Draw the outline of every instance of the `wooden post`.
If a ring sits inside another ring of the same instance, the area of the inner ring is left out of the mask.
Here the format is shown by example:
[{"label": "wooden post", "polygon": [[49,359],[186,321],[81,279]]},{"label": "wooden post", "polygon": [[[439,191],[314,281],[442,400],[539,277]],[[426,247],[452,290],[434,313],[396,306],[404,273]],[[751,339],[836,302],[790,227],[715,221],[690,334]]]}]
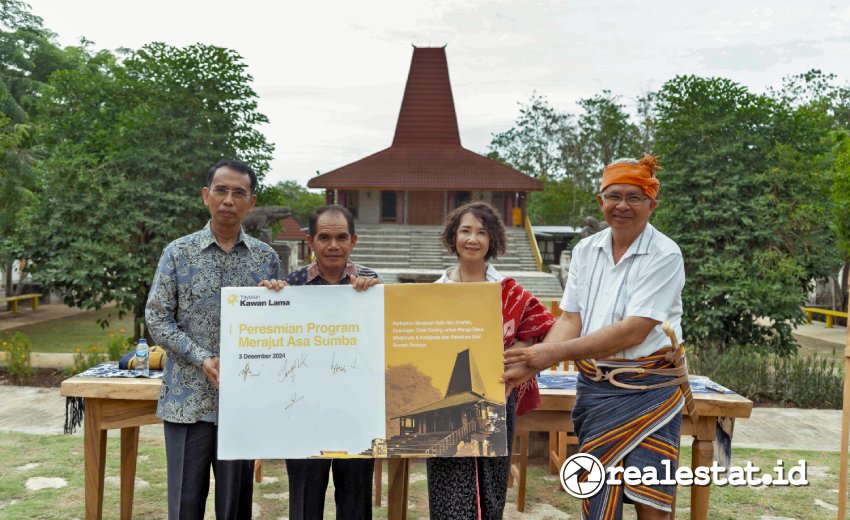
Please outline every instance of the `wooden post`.
[{"label": "wooden post", "polygon": [[520,433],[520,457],[519,482],[517,500],[517,510],[524,513],[525,505],[526,482],[529,442],[529,431],[524,431]]},{"label": "wooden post", "polygon": [[515,192],[505,192],[505,208],[504,221],[507,226],[513,226],[513,210],[516,196]]},{"label": "wooden post", "polygon": [[847,335],[844,358],[844,365],[845,373],[844,378],[843,401],[842,426],[841,447],[839,467],[839,480],[838,519],[843,520],[846,515],[847,483],[848,477],[848,430],[850,430],[850,378],[847,377],[850,372],[850,319],[846,325]]},{"label": "wooden post", "polygon": [[374,505],[377,507],[381,507],[382,503],[382,465],[383,459],[377,458],[374,461]]},{"label": "wooden post", "polygon": [[[121,467],[120,478],[120,516],[121,520],[131,520],[133,503],[139,435],[140,428],[136,426],[121,429],[120,438]],[[107,432],[103,432],[104,438]]]},{"label": "wooden post", "polygon": [[527,192],[520,192],[519,197],[519,206],[522,212],[521,218],[523,222],[527,219]]},{"label": "wooden post", "polygon": [[389,520],[407,520],[407,511],[409,472],[409,459],[399,458],[388,459],[388,505],[387,516]]},{"label": "wooden post", "polygon": [[398,190],[396,193],[396,224],[403,225],[405,222],[405,191]]}]

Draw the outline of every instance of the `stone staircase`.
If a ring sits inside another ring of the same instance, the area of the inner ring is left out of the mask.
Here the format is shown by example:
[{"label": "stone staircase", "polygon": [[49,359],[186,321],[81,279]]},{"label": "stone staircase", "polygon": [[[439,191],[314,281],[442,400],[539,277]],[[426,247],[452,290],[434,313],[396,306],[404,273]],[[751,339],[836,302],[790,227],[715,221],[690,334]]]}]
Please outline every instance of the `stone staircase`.
[{"label": "stone staircase", "polygon": [[[407,226],[387,224],[383,225],[357,225],[358,242],[351,256],[353,261],[377,270],[387,283],[412,282],[431,282],[437,279],[447,267],[457,265],[457,258],[446,251],[440,241],[441,226]],[[563,290],[558,280],[554,275],[537,271],[534,255],[524,228],[508,228],[507,232],[508,251],[492,263],[503,275],[512,277],[541,300],[560,298]]]},{"label": "stone staircase", "polygon": [[403,226],[388,225],[384,226],[357,226],[358,241],[351,256],[352,261],[377,270],[406,266],[410,266],[410,255],[411,239],[409,231]]},{"label": "stone staircase", "polygon": [[550,301],[555,300],[559,302],[563,295],[563,288],[560,282],[556,276],[550,273],[534,272],[500,272],[505,276],[513,278],[521,285],[541,301],[548,308]]}]

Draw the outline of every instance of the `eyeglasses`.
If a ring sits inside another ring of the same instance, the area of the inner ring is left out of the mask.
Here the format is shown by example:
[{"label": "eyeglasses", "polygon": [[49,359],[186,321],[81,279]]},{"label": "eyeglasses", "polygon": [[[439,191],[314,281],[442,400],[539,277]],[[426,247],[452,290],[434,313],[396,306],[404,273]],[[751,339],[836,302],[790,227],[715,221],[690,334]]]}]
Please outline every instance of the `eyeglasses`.
[{"label": "eyeglasses", "polygon": [[210,192],[217,198],[226,198],[229,193],[234,199],[241,200],[247,199],[250,195],[250,193],[244,190],[239,188],[233,189],[228,189],[222,186],[214,186],[216,187],[210,188]]},{"label": "eyeglasses", "polygon": [[649,199],[649,197],[634,194],[625,196],[618,193],[613,193],[609,194],[603,193],[601,196],[605,202],[615,206],[624,200],[629,206],[636,206]]}]

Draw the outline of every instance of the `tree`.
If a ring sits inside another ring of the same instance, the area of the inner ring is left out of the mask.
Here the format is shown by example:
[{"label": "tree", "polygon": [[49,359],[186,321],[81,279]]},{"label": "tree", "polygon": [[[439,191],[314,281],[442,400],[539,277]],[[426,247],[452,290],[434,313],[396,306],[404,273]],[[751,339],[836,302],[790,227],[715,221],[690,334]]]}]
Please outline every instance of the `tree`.
[{"label": "tree", "polygon": [[511,130],[494,135],[490,145],[490,157],[507,163],[519,170],[531,174],[544,183],[544,192],[529,194],[529,213],[536,224],[562,224],[581,225],[587,216],[599,216],[599,211],[594,199],[600,186],[603,167],[618,157],[636,157],[642,149],[640,144],[643,137],[637,126],[631,122],[619,97],[606,90],[596,96],[578,101],[581,112],[576,116],[554,109],[544,97],[534,94],[528,104],[521,106],[520,115]]},{"label": "tree", "polygon": [[583,171],[574,164],[570,168],[567,164],[568,147],[579,140],[577,129],[574,125],[572,115],[558,111],[549,104],[545,97],[534,94],[526,105],[521,105],[520,114],[513,127],[505,132],[494,135],[489,147],[491,151],[487,157],[505,163],[538,179],[544,184],[544,192],[530,192],[528,200],[528,213],[532,222],[536,224],[579,224],[589,212],[597,213],[592,193],[586,189],[590,185],[582,181]]},{"label": "tree", "polygon": [[[586,184],[585,188],[595,193],[600,187],[604,167],[619,158],[632,158],[642,155],[643,150],[640,146],[640,131],[631,121],[618,97],[606,89],[601,93],[591,98],[579,100],[579,106],[584,110],[578,120],[579,137],[573,153],[568,153],[567,169],[583,170],[582,176]],[[576,183],[581,185],[578,178]]]},{"label": "tree", "polygon": [[[80,54],[75,48],[63,49],[53,42],[54,35],[42,26],[42,19],[32,14],[26,4],[17,0],[0,0],[0,261],[5,267],[7,292],[12,290],[12,260],[21,255],[16,246],[21,221],[37,201],[39,182],[33,167],[37,159],[35,148],[38,132],[34,102],[50,74],[59,69],[76,67],[79,62]],[[24,284],[19,282],[16,292],[20,293]]]},{"label": "tree", "polygon": [[573,179],[569,178],[543,180],[544,188],[542,192],[534,192],[530,194],[528,203],[527,212],[532,223],[536,225],[550,224],[555,225],[581,225],[587,216],[593,216],[598,218],[600,212],[594,194],[576,187]]},{"label": "tree", "polygon": [[801,108],[810,114],[814,114],[820,118],[824,118],[831,129],[850,129],[850,86],[838,83],[838,78],[833,74],[827,74],[815,68],[802,74],[794,75],[783,78],[781,87],[777,89],[772,88],[768,90],[773,97],[794,108]]},{"label": "tree", "polygon": [[272,205],[288,207],[296,219],[302,226],[306,226],[310,215],[316,210],[325,204],[325,198],[320,194],[312,192],[294,180],[286,180],[271,186],[261,186],[258,196],[257,205]]},{"label": "tree", "polygon": [[827,174],[833,178],[830,198],[833,205],[831,218],[833,229],[838,238],[843,261],[840,278],[833,273],[828,276],[833,295],[832,306],[838,310],[847,310],[848,275],[850,271],[850,242],[848,242],[848,226],[850,222],[850,215],[847,182],[847,153],[846,137],[850,127],[850,86],[839,83],[836,75],[824,73],[818,70],[811,70],[805,73],[784,78],[780,89],[771,89],[772,94],[795,108],[798,119],[815,122],[820,131],[821,138],[831,150],[832,167]]},{"label": "tree", "polygon": [[13,124],[29,123],[33,121],[35,104],[39,89],[44,86],[52,73],[58,70],[71,69],[84,65],[87,57],[85,46],[64,48],[55,43],[55,35],[43,26],[43,22],[41,18],[32,14],[26,4],[17,0],[0,0],[0,109]]},{"label": "tree", "polygon": [[7,29],[15,29],[22,28],[41,29],[43,22],[41,18],[32,14],[28,5],[20,0],[0,0],[0,27]]},{"label": "tree", "polygon": [[[29,145],[33,126],[29,124],[13,124],[0,110],[0,201],[4,201],[0,208],[0,257],[5,268],[6,288],[7,296],[12,292],[12,260],[16,256],[13,237],[17,235],[20,223],[36,201],[36,179],[33,169],[33,159]],[[21,294],[24,287],[24,277],[21,275],[15,294]]]},{"label": "tree", "polygon": [[638,121],[637,125],[639,137],[639,142],[640,150],[648,153],[654,149],[657,118],[655,111],[655,105],[657,93],[652,91],[641,94],[637,99],[637,111]]},{"label": "tree", "polygon": [[43,198],[32,219],[26,245],[36,267],[34,277],[64,294],[66,304],[95,309],[114,301],[120,312],[132,311],[136,319],[135,337],[140,336],[140,327],[151,279],[162,249],[173,240],[202,226],[207,217],[200,195],[208,166],[222,157],[239,158],[253,165],[260,177],[266,172],[272,147],[255,127],[267,120],[258,110],[244,62],[234,51],[201,44],[178,48],[155,42],[127,54],[123,62],[105,51],[89,57],[88,67],[54,72],[38,106],[44,118],[41,141],[48,152],[37,168],[43,180]]},{"label": "tree", "polygon": [[833,150],[835,159],[833,166],[832,202],[833,206],[832,224],[838,238],[838,245],[843,254],[844,262],[842,273],[841,297],[842,301],[841,308],[846,311],[848,307],[847,297],[848,293],[848,274],[850,274],[850,134],[844,130],[834,133],[835,144]]},{"label": "tree", "polygon": [[824,148],[822,120],[808,116],[781,99],[750,93],[746,88],[727,79],[680,76],[666,82],[658,94],[656,150],[663,158],[664,170],[660,173],[661,199],[654,223],[681,246],[688,280],[683,293],[686,335],[693,344],[721,350],[731,345],[740,344],[786,354],[795,351],[796,345],[791,335],[792,325],[802,321],[801,305],[810,280],[822,276],[835,267],[834,238],[824,217],[828,212],[823,195],[828,165]]},{"label": "tree", "polygon": [[551,106],[546,98],[535,93],[526,105],[520,105],[520,114],[512,128],[502,133],[494,134],[489,147],[503,161],[517,169],[540,180],[562,178],[566,173],[563,160],[562,151],[565,135],[573,133],[572,116],[558,111]]}]

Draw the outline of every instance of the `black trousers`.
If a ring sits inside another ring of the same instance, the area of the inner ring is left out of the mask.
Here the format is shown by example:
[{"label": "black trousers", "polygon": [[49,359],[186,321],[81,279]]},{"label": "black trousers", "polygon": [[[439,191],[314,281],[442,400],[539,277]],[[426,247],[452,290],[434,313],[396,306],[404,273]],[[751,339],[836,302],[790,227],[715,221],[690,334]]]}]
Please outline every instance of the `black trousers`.
[{"label": "black trousers", "polygon": [[507,483],[510,470],[510,460],[515,423],[517,400],[516,392],[512,392],[506,404],[506,421],[507,457],[472,457],[430,458],[426,459],[429,499],[429,508],[430,518],[434,520],[499,520],[503,518],[507,492]]},{"label": "black trousers", "polygon": [[329,471],[333,468],[333,478],[335,489],[336,520],[370,520],[372,516],[371,502],[374,467],[374,459],[287,459],[286,464],[289,483],[289,520],[322,520],[326,491],[329,479]]},{"label": "black trousers", "polygon": [[164,426],[167,466],[168,510],[168,520],[203,520],[209,488],[211,467],[215,477],[215,511],[217,520],[250,520],[252,513],[253,475],[254,461],[238,460],[232,461],[216,459],[217,441],[217,425],[206,422],[186,424],[173,423],[165,421]]}]

